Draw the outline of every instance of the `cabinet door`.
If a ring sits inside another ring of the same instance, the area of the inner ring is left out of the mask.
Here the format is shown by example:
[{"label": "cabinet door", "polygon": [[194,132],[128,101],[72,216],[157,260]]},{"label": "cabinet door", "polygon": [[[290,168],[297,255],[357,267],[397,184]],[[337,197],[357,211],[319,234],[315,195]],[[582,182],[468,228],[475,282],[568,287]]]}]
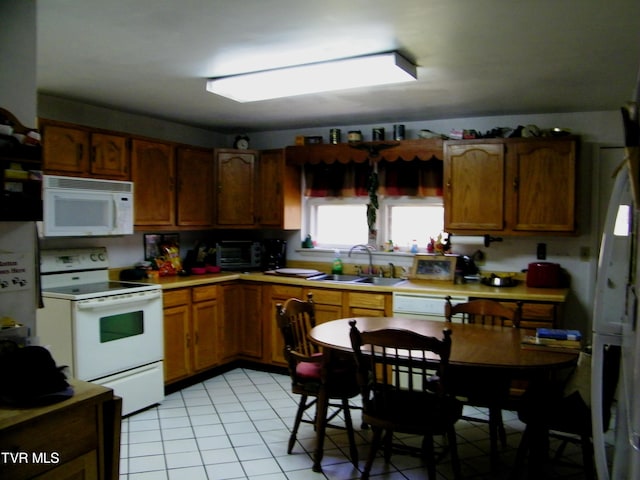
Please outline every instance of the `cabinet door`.
[{"label": "cabinet door", "polygon": [[575,230],[576,160],[576,142],[572,140],[561,141],[547,140],[510,144],[508,153],[510,164],[514,166],[511,180],[512,222],[511,229],[515,231],[532,231],[571,232]]},{"label": "cabinet door", "polygon": [[43,129],[43,167],[46,173],[51,173],[65,175],[87,176],[89,170],[89,160],[90,156],[89,141],[89,134],[84,130],[54,125],[45,125]]},{"label": "cabinet door", "polygon": [[502,144],[453,144],[445,143],[444,177],[445,187],[444,191],[445,231],[454,232],[463,230],[476,232],[499,231],[504,228],[504,181],[505,163],[504,148]]},{"label": "cabinet door", "polygon": [[301,168],[297,165],[287,164],[285,160],[285,154],[283,149],[261,150],[258,162],[258,204],[256,205],[258,222],[261,227],[269,228],[300,229],[302,216],[301,203]]},{"label": "cabinet door", "polygon": [[346,303],[348,306],[348,316],[383,316],[390,314],[391,306],[391,294],[375,293],[349,292],[348,295],[348,300]]},{"label": "cabinet door", "polygon": [[127,146],[127,138],[122,136],[98,133],[93,133],[91,136],[91,164],[90,169],[92,176],[121,180],[129,180],[130,176],[129,165],[129,158]]},{"label": "cabinet door", "polygon": [[342,290],[324,289],[307,289],[304,293],[304,298],[306,301],[308,293],[312,293],[315,312],[316,324],[318,324],[345,317],[344,308],[345,303]]},{"label": "cabinet door", "polygon": [[177,224],[184,226],[213,226],[213,154],[212,150],[191,148],[177,148],[177,155]]},{"label": "cabinet door", "polygon": [[164,309],[164,374],[165,384],[188,377],[191,372],[190,352],[192,339],[189,327],[190,325],[190,305],[179,305],[165,308]]},{"label": "cabinet door", "polygon": [[233,226],[250,227],[255,224],[255,153],[230,151],[216,151],[216,182],[217,186],[216,201],[216,221],[219,226]]},{"label": "cabinet door", "polygon": [[175,225],[175,169],[173,149],[170,144],[134,139],[132,143],[132,154],[131,158],[132,178],[135,184],[134,205],[135,225],[171,226]]},{"label": "cabinet door", "polygon": [[259,225],[266,227],[281,227],[283,223],[284,206],[283,201],[284,176],[283,167],[284,158],[282,150],[261,151],[258,166],[259,173],[258,178],[258,197],[260,200],[257,206],[257,214]]},{"label": "cabinet door", "polygon": [[239,350],[240,320],[242,316],[242,304],[243,300],[242,289],[242,285],[238,284],[232,284],[223,286],[223,306],[221,324],[220,342],[219,346],[223,360],[232,359],[238,355]]},{"label": "cabinet door", "polygon": [[218,363],[219,344],[218,335],[219,328],[218,307],[218,301],[215,299],[192,304],[193,326],[193,363],[195,371],[200,371],[212,367]]},{"label": "cabinet door", "polygon": [[240,342],[239,349],[241,354],[257,358],[262,358],[262,331],[261,327],[262,317],[262,287],[258,285],[249,284],[251,285],[242,285],[242,315],[240,319]]}]

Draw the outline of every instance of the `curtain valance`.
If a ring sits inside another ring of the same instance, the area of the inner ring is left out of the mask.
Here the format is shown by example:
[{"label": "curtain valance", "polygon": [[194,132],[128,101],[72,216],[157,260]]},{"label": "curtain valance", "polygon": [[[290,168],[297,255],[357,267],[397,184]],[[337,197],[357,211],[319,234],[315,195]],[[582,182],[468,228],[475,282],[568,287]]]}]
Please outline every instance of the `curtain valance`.
[{"label": "curtain valance", "polygon": [[311,197],[351,197],[355,196],[366,197],[368,193],[368,182],[371,174],[376,168],[379,178],[379,194],[393,196],[443,196],[443,161],[433,158],[427,161],[419,160],[389,162],[384,160],[361,163],[351,162],[346,164],[341,162],[309,164],[304,165],[305,181],[305,195]]}]

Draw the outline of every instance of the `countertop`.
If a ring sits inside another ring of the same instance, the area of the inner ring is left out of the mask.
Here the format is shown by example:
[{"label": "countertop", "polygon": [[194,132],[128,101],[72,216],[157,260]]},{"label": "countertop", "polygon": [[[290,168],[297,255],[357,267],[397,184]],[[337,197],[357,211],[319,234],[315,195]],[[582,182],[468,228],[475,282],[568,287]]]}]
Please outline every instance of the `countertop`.
[{"label": "countertop", "polygon": [[145,282],[160,284],[163,290],[190,287],[240,280],[263,283],[291,285],[316,288],[348,290],[368,292],[400,292],[422,294],[428,294],[439,296],[456,295],[470,297],[549,302],[565,302],[569,293],[569,288],[529,288],[524,281],[519,281],[517,285],[510,287],[490,287],[477,282],[461,284],[455,284],[447,282],[407,280],[392,286],[382,286],[366,284],[312,281],[302,278],[266,274],[259,272],[222,272],[214,274],[158,277],[157,279],[149,279]]}]

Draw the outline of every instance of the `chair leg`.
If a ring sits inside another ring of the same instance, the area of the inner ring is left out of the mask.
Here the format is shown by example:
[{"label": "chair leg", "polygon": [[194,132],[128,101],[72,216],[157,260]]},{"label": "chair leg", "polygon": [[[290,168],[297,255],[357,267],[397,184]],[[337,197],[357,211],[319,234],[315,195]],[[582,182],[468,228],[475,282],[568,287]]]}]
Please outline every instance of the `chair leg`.
[{"label": "chair leg", "polygon": [[322,472],[321,462],[323,457],[323,447],[326,428],[328,407],[328,396],[325,388],[320,388],[317,399],[316,418],[316,448],[314,454],[314,462],[312,468],[314,472]]},{"label": "chair leg", "polygon": [[593,457],[594,454],[593,449],[593,445],[591,439],[589,435],[582,435],[581,440],[583,460],[583,466],[585,474],[585,478],[588,480],[595,480],[595,469]]},{"label": "chair leg", "polygon": [[435,480],[436,476],[436,468],[434,454],[434,444],[433,437],[430,433],[423,436],[422,445],[422,452],[423,458],[426,464],[428,476],[429,480]]},{"label": "chair leg", "polygon": [[349,442],[350,450],[350,455],[352,463],[357,469],[358,466],[358,452],[355,440],[355,436],[352,421],[348,398],[343,398],[342,403],[343,413]]},{"label": "chair leg", "polygon": [[373,435],[371,441],[371,443],[368,457],[362,473],[361,480],[368,480],[370,472],[378,450],[379,450],[381,442],[383,430],[379,427],[372,427],[372,431]]},{"label": "chair leg", "polygon": [[509,478],[512,480],[520,479],[523,473],[526,456],[529,449],[530,435],[529,430],[527,426],[522,434],[520,442],[517,450],[514,467]]},{"label": "chair leg", "polygon": [[289,440],[287,452],[289,454],[291,454],[293,448],[296,440],[297,432],[299,428],[304,412],[307,408],[307,404],[306,404],[308,396],[306,395],[302,395],[300,400],[295,419],[294,424]]},{"label": "chair leg", "polygon": [[454,475],[454,479],[457,480],[461,479],[462,477],[459,458],[457,448],[457,438],[455,429],[453,426],[448,429],[447,433],[447,437],[449,445],[449,449],[451,460],[452,467]]},{"label": "chair leg", "polygon": [[493,407],[489,407],[489,423],[490,445],[490,458],[492,467],[497,467],[498,463],[498,437],[500,428],[501,418],[501,412],[499,408]]}]

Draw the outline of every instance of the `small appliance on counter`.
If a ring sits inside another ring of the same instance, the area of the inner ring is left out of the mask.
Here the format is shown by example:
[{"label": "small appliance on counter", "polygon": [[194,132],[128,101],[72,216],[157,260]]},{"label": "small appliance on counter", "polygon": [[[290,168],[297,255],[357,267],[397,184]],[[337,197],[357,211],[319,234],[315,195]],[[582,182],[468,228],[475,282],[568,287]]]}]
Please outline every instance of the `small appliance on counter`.
[{"label": "small appliance on counter", "polygon": [[225,240],[216,243],[216,263],[222,270],[233,271],[241,271],[258,270],[262,268],[263,262],[262,252],[263,248],[261,242],[250,240]]},{"label": "small appliance on counter", "polygon": [[263,270],[273,270],[286,267],[286,255],[287,243],[285,240],[277,239],[266,239],[262,241],[263,247]]},{"label": "small appliance on counter", "polygon": [[526,277],[526,284],[528,287],[541,288],[559,288],[562,283],[562,275],[560,265],[556,263],[546,262],[535,262],[529,264],[528,267]]}]

